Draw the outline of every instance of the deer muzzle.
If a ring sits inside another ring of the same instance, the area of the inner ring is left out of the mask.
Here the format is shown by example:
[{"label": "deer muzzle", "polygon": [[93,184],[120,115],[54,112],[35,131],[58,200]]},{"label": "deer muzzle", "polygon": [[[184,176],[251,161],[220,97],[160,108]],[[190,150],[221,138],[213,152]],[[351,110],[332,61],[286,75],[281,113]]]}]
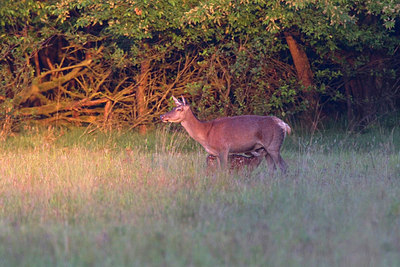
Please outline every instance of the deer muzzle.
[{"label": "deer muzzle", "polygon": [[164,115],[166,114],[162,115],[161,114],[160,118],[162,122],[168,122],[168,118]]}]

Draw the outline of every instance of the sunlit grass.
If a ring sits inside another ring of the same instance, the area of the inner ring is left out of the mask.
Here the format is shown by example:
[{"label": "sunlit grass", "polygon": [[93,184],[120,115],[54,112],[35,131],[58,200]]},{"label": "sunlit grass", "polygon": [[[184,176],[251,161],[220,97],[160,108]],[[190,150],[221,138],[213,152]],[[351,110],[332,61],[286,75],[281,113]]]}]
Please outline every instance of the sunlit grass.
[{"label": "sunlit grass", "polygon": [[82,130],[62,131],[53,129],[27,133],[11,137],[0,146],[0,266],[7,266],[144,266],[227,266],[400,266],[400,174],[399,129],[378,131],[356,136],[334,133],[311,136],[289,136],[283,149],[283,155],[290,167],[288,175],[269,177],[264,163],[250,175],[222,173],[208,176],[205,167],[206,153],[184,133],[162,128],[144,137],[133,133],[89,134]]}]

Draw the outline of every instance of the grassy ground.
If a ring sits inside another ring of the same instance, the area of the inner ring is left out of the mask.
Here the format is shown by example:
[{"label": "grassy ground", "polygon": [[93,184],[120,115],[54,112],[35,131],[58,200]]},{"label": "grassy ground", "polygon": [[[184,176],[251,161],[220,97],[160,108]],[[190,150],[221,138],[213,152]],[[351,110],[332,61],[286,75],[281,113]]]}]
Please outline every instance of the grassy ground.
[{"label": "grassy ground", "polygon": [[268,177],[265,165],[260,166],[251,176],[221,173],[207,177],[205,169],[205,152],[184,133],[173,133],[172,129],[164,127],[145,137],[133,133],[89,134],[80,130],[66,131],[54,130],[36,131],[11,137],[0,144],[0,266],[9,266],[400,266],[400,128],[373,129],[366,133],[349,136],[345,134],[329,132],[312,136],[294,134],[286,139],[282,154],[290,166],[287,176]]}]

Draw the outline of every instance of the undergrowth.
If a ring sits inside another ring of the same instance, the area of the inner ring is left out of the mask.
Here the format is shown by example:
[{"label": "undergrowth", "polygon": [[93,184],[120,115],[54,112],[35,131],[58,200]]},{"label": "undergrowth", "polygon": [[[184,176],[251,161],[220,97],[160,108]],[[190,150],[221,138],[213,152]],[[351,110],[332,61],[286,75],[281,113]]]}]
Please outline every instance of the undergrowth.
[{"label": "undergrowth", "polygon": [[127,131],[109,133],[89,132],[85,129],[35,129],[9,137],[0,144],[0,266],[144,266],[369,266],[400,266],[400,200],[400,128],[378,128],[356,134],[334,131],[316,132],[312,135],[295,132],[287,138],[282,149],[282,155],[289,165],[288,174],[269,176],[264,163],[251,174],[221,172],[213,174],[208,173],[205,164],[206,152],[184,132],[163,126],[145,136]]}]

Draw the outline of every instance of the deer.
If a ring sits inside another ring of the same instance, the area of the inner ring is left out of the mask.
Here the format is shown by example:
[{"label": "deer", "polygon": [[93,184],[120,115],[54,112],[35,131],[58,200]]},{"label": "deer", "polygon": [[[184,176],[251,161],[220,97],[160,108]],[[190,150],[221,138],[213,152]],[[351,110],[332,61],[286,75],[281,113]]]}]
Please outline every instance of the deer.
[{"label": "deer", "polygon": [[[248,154],[244,155],[234,154],[228,155],[228,159],[229,169],[238,171],[247,170],[248,172],[252,172],[253,170],[259,166],[266,154],[266,152],[263,148],[256,152],[258,153],[252,152],[255,154]],[[208,155],[206,161],[208,170],[215,170],[218,166],[217,167],[218,161],[217,163],[218,158],[217,157],[212,155]]]},{"label": "deer", "polygon": [[182,95],[180,102],[176,97],[172,96],[175,106],[172,110],[160,116],[162,122],[180,123],[192,138],[201,144],[208,154],[217,157],[218,167],[221,169],[229,168],[228,163],[228,155],[233,154],[246,153],[257,154],[256,150],[264,149],[266,153],[265,157],[269,170],[274,172],[277,165],[284,174],[287,169],[287,165],[280,154],[280,150],[286,135],[291,133],[291,127],[280,119],[274,116],[245,115],[219,118],[209,121],[200,121],[193,113],[190,107]]}]

